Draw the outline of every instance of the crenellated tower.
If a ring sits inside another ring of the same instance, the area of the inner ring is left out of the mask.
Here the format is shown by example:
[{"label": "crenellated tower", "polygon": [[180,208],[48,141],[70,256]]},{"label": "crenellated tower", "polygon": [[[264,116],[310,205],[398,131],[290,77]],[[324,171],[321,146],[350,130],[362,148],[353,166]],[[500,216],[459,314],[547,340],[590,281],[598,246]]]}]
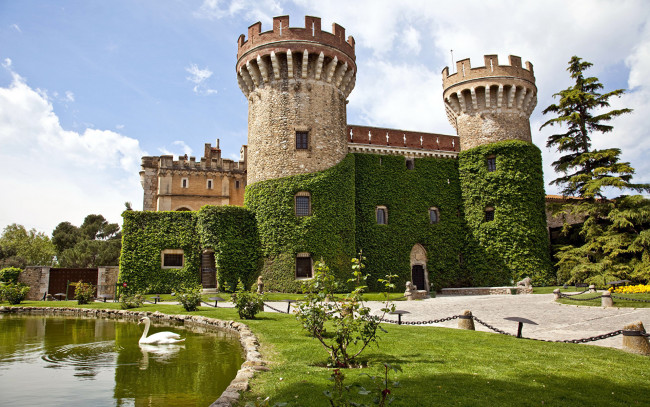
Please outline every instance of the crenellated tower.
[{"label": "crenellated tower", "polygon": [[239,87],[248,100],[248,183],[252,184],[259,181],[324,170],[340,162],[348,152],[346,133],[346,101],[355,84],[356,65],[354,40],[351,36],[346,39],[345,29],[337,24],[333,24],[331,33],[321,30],[321,20],[317,17],[305,16],[305,28],[289,27],[289,15],[273,18],[273,27],[271,31],[261,32],[261,22],[249,26],[247,39],[243,34],[239,37],[236,68]]},{"label": "crenellated tower", "polygon": [[442,72],[443,80],[443,96],[447,115],[450,122],[457,130],[460,140],[462,151],[481,145],[504,140],[520,140],[531,142],[531,135],[529,118],[537,103],[537,91],[532,63],[528,62],[522,67],[521,57],[509,55],[509,65],[499,65],[497,55],[484,55],[485,66],[472,69],[469,58],[457,61],[457,72],[449,75],[449,68],[445,67]]}]

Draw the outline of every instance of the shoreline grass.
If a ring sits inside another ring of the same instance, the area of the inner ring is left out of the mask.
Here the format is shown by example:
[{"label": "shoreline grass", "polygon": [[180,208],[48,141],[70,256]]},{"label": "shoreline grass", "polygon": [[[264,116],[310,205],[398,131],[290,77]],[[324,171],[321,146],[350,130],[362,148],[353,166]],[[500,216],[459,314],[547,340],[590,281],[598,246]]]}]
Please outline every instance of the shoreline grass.
[{"label": "shoreline grass", "polygon": [[[541,342],[482,332],[433,327],[382,325],[389,332],[381,334],[378,345],[367,349],[360,359],[369,366],[363,369],[344,369],[345,385],[362,385],[368,388],[372,385],[366,375],[378,375],[384,362],[400,366],[402,371],[389,378],[402,384],[392,390],[396,400],[391,406],[427,406],[439,404],[469,406],[534,405],[589,405],[618,406],[641,405],[647,402],[645,395],[650,393],[650,358],[631,354],[619,350],[595,346]],[[201,307],[195,312],[185,312],[180,305],[162,303],[157,305],[147,304],[132,311],[158,311],[171,314],[201,315],[220,319],[240,321],[248,325],[260,339],[262,356],[268,361],[269,371],[257,373],[251,382],[251,389],[243,393],[243,400],[240,405],[270,396],[271,403],[286,402],[288,406],[329,406],[322,391],[331,390],[330,369],[323,367],[327,354],[315,339],[308,337],[292,315],[263,312],[254,320],[239,320],[235,309]],[[75,301],[46,302],[26,301],[19,305],[108,309],[120,309],[119,303],[101,302],[78,306]],[[370,396],[363,397],[353,394],[352,400],[371,404]]]}]

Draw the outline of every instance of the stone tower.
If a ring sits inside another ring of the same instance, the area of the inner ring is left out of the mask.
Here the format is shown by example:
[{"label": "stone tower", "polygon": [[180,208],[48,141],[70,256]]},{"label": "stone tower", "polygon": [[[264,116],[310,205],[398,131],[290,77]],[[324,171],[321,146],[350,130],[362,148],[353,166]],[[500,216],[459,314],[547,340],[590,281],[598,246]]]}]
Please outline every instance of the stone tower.
[{"label": "stone tower", "polygon": [[248,100],[248,185],[260,181],[324,170],[340,162],[348,152],[346,133],[346,99],[354,87],[356,70],[354,41],[352,37],[345,38],[345,28],[333,23],[332,33],[321,31],[321,19],[316,17],[305,16],[305,28],[289,27],[289,16],[274,17],[272,31],[261,32],[261,22],[249,26],[247,39],[243,34],[239,37],[236,69],[239,86]]},{"label": "stone tower", "polygon": [[532,63],[526,62],[526,68],[522,68],[521,57],[509,55],[509,65],[499,65],[497,55],[484,55],[485,67],[471,68],[469,59],[464,59],[457,62],[457,72],[450,75],[448,66],[443,69],[443,96],[448,119],[456,129],[460,138],[462,152],[480,145],[505,140],[520,140],[531,142],[531,136],[529,118],[537,102],[535,80]]}]

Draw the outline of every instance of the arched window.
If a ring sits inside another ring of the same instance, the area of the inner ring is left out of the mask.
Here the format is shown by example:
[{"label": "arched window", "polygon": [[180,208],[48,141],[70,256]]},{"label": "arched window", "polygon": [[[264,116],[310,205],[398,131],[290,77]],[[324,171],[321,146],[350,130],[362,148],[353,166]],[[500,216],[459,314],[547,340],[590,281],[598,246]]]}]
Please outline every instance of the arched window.
[{"label": "arched window", "polygon": [[384,225],[388,223],[387,214],[387,210],[386,206],[377,206],[376,209],[376,218],[377,224],[381,224]]},{"label": "arched window", "polygon": [[301,191],[296,194],[294,198],[295,202],[295,215],[300,217],[305,216],[311,216],[311,200],[310,193],[306,191]]},{"label": "arched window", "polygon": [[493,154],[492,156],[488,156],[486,160],[487,166],[487,170],[488,172],[492,172],[496,171],[496,158]]},{"label": "arched window", "polygon": [[490,222],[494,220],[494,208],[492,207],[487,207],[485,210],[485,220],[486,222]]},{"label": "arched window", "polygon": [[434,207],[430,207],[432,208],[429,208],[429,220],[431,224],[434,224],[439,222],[440,220],[440,216],[438,208]]},{"label": "arched window", "polygon": [[181,188],[188,188],[189,186],[189,182],[188,178],[182,178],[181,181]]},{"label": "arched window", "polygon": [[406,158],[406,166],[407,170],[413,170],[414,168],[414,158]]}]

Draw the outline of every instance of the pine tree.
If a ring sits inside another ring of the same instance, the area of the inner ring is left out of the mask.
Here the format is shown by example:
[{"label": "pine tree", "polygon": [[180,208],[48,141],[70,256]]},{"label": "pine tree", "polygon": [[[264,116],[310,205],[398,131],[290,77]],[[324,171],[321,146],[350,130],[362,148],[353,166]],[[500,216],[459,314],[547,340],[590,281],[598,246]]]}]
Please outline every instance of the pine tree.
[{"label": "pine tree", "polygon": [[[617,148],[595,150],[591,149],[591,136],[594,132],[611,133],[614,127],[607,123],[616,117],[633,112],[628,108],[603,111],[610,107],[609,101],[611,97],[624,95],[625,89],[619,89],[602,94],[598,92],[605,87],[594,77],[584,77],[584,71],[593,65],[574,55],[569,62],[568,70],[575,81],[574,85],[555,94],[560,100],[558,104],[552,104],[544,110],[543,114],[554,113],[558,116],[548,120],[541,127],[558,125],[567,132],[552,135],[548,138],[547,147],[554,147],[563,155],[552,164],[557,172],[563,174],[550,183],[561,187],[563,195],[568,196],[567,202],[559,207],[554,208],[554,212],[568,214],[585,218],[579,233],[585,241],[583,245],[562,247],[557,254],[558,280],[563,281],[582,281],[601,285],[618,278],[633,278],[647,281],[650,277],[650,201],[640,196],[623,196],[607,200],[603,188],[610,187],[621,190],[650,191],[650,185],[631,183],[634,171],[628,162],[619,162],[621,151]],[[564,230],[569,230],[566,223]]]}]

